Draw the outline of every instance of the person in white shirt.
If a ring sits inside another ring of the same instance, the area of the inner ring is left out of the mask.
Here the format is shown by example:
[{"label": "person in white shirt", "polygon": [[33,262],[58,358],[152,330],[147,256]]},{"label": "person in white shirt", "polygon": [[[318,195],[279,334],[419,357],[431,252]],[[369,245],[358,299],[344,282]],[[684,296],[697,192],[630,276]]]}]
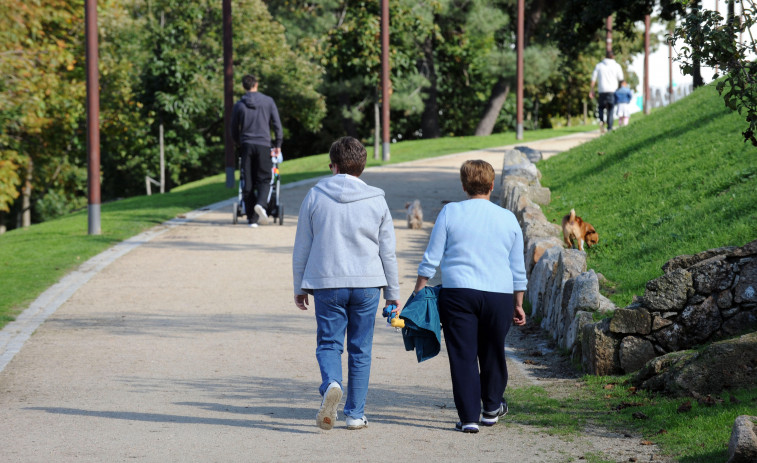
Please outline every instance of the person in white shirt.
[{"label": "person in white shirt", "polygon": [[592,100],[594,97],[594,86],[598,83],[598,101],[600,125],[600,131],[604,133],[606,124],[607,130],[612,130],[613,126],[614,98],[614,93],[619,87],[619,83],[624,80],[624,76],[622,68],[614,59],[614,53],[608,49],[606,54],[606,58],[596,65],[592,73],[589,96]]}]

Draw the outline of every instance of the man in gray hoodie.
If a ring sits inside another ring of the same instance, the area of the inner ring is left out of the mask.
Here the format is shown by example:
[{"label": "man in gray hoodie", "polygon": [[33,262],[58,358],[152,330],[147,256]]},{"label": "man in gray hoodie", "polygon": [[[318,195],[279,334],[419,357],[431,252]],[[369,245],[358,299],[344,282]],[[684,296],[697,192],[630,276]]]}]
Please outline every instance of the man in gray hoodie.
[{"label": "man in gray hoodie", "polygon": [[368,185],[358,178],[364,170],[367,157],[366,150],[358,140],[346,136],[333,143],[329,152],[333,176],[320,181],[309,191],[300,208],[293,257],[294,300],[299,309],[307,311],[308,294],[313,294],[317,327],[317,343],[316,354],[322,378],[319,390],[323,400],[316,417],[317,426],[331,430],[337,418],[337,408],[342,396],[342,355],[346,332],[348,356],[348,389],[344,409],[348,429],[358,429],[367,426],[364,410],[370,373],[372,342],[380,292],[383,287],[386,304],[399,306],[399,287],[393,221],[382,190]]},{"label": "man in gray hoodie", "polygon": [[[253,75],[245,75],[242,79],[242,84],[247,93],[233,106],[231,125],[232,137],[241,152],[244,181],[243,197],[245,204],[245,210],[250,226],[255,227],[260,219],[267,223],[268,219],[266,212],[272,174],[272,157],[280,156],[283,137],[283,132],[276,104],[272,98],[258,91],[258,81]],[[271,127],[275,133],[275,140],[271,142]]]}]

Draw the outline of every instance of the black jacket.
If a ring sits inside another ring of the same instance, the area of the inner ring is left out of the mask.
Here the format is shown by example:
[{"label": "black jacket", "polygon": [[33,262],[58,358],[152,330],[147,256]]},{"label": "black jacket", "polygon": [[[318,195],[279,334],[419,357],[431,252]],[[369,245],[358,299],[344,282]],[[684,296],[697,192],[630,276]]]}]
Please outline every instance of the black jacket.
[{"label": "black jacket", "polygon": [[[248,92],[233,106],[232,119],[232,138],[237,145],[246,144],[253,144],[280,148],[283,140],[283,133],[278,111],[274,100],[270,97],[259,92]],[[271,128],[273,128],[276,138],[272,144],[271,140]]]}]

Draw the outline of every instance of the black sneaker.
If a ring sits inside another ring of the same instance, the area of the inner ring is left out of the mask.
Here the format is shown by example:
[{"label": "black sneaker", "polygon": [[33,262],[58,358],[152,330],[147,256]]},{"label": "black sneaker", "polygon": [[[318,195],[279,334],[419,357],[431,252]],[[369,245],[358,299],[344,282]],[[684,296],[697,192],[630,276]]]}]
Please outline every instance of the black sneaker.
[{"label": "black sneaker", "polygon": [[492,426],[497,423],[500,417],[505,416],[508,412],[508,407],[506,401],[503,399],[500,406],[498,410],[490,412],[486,412],[486,411],[482,413],[481,424],[485,426]]},{"label": "black sneaker", "polygon": [[464,433],[478,433],[479,431],[479,427],[477,423],[466,423],[464,424],[460,422],[456,422],[455,429]]}]

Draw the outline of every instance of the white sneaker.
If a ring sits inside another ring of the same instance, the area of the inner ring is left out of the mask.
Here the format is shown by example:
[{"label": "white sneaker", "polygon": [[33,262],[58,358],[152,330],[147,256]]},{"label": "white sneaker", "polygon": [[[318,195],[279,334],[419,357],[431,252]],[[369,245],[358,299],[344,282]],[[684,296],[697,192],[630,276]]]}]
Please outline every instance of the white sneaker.
[{"label": "white sneaker", "polygon": [[265,208],[258,204],[257,203],[254,207],[254,211],[258,214],[259,218],[260,219],[258,220],[267,225],[268,221],[268,217]]},{"label": "white sneaker", "polygon": [[249,226],[251,228],[257,228],[258,226],[258,224],[256,223],[250,223]]},{"label": "white sneaker", "polygon": [[347,429],[354,430],[361,429],[367,427],[368,423],[367,419],[364,415],[360,418],[354,418],[347,416],[346,421]]},{"label": "white sneaker", "polygon": [[316,419],[317,424],[321,429],[328,430],[332,429],[337,419],[337,408],[342,396],[342,390],[338,383],[334,381],[332,381],[325,392],[323,398],[321,406],[317,414]]}]

